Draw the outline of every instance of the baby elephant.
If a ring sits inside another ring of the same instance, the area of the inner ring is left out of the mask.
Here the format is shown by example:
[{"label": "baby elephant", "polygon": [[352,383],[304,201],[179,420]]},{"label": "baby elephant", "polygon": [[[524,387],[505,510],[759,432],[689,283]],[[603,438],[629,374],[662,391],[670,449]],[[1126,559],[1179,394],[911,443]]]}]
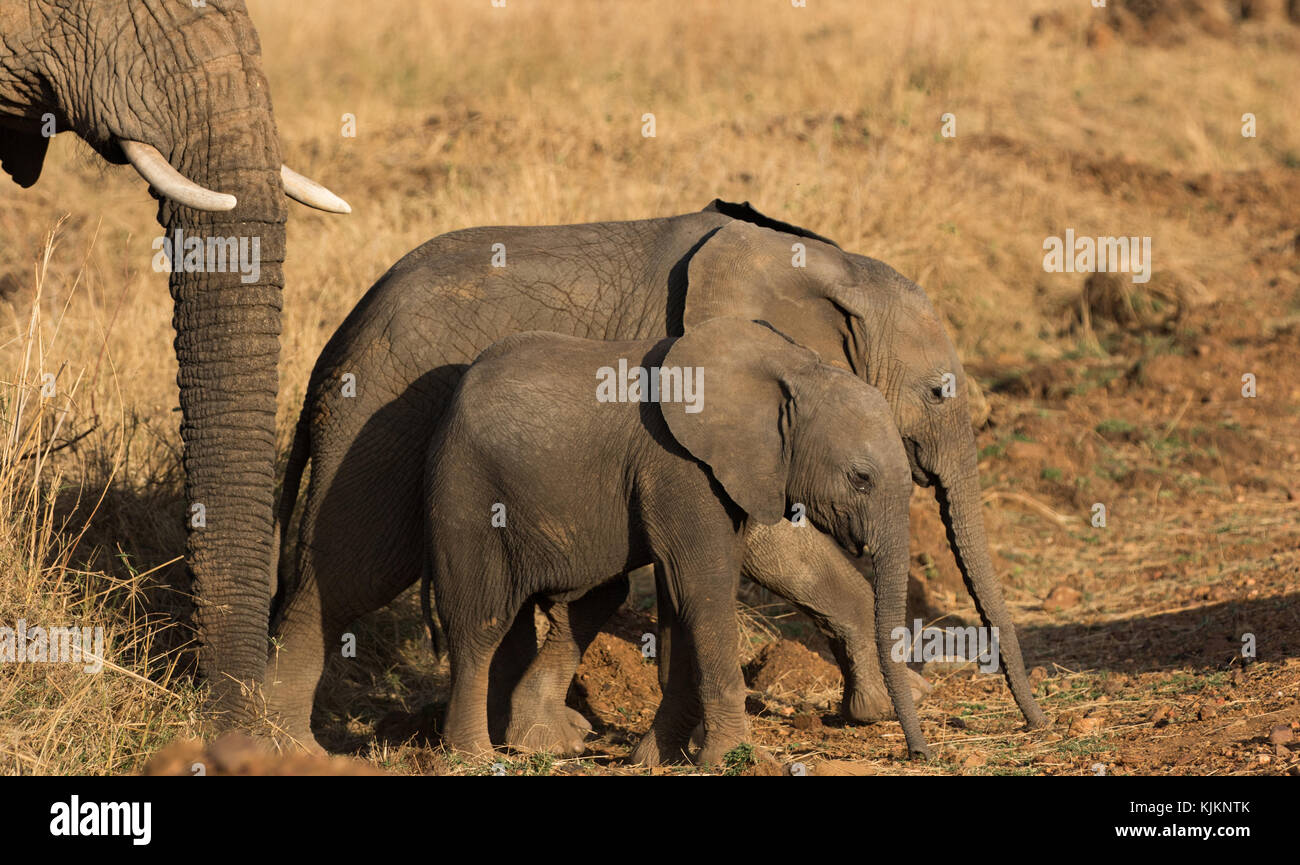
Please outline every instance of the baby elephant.
[{"label": "baby elephant", "polygon": [[913,755],[927,755],[903,662],[891,661],[889,634],[905,624],[910,468],[888,404],[877,390],[762,324],[717,317],[675,340],[607,342],[539,332],[516,334],[489,346],[466,372],[432,442],[426,466],[429,570],[450,653],[452,692],[443,734],[449,746],[471,752],[490,751],[487,703],[490,660],[521,607],[529,598],[557,607],[638,566],[654,563],[663,618],[675,621],[674,646],[659,649],[670,665],[667,688],[651,729],[632,757],[646,766],[680,757],[700,716],[705,730],[698,762],[717,765],[727,751],[748,739],[735,603],[748,525],[804,517],[856,556],[869,549],[877,576],[876,641],[889,693]]}]

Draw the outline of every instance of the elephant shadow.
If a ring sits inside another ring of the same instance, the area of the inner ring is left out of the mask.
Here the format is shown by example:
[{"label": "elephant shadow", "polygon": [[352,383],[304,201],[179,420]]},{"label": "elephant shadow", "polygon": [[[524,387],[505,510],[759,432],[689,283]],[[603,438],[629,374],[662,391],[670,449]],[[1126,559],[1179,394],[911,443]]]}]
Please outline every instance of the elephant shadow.
[{"label": "elephant shadow", "polygon": [[1091,669],[1127,673],[1152,672],[1187,667],[1222,670],[1233,664],[1255,661],[1279,662],[1300,656],[1300,594],[1293,594],[1246,600],[1233,600],[1169,612],[1091,625],[1076,623],[1018,628],[1027,666],[1040,665],[1050,669],[1052,663],[1071,670]]},{"label": "elephant shadow", "polygon": [[410,588],[383,609],[360,618],[347,628],[343,639],[354,635],[357,645],[368,647],[350,659],[340,653],[327,663],[313,712],[312,726],[319,743],[331,752],[363,755],[372,745],[437,747],[441,743],[440,730],[450,691],[450,679],[447,661],[440,662],[434,656],[420,610],[417,587]]}]

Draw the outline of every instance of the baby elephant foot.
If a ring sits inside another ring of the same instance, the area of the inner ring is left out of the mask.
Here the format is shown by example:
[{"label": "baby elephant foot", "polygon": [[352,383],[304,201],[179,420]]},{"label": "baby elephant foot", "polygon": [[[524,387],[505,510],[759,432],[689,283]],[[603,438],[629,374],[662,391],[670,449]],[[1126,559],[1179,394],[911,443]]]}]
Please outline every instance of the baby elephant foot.
[{"label": "baby elephant foot", "polygon": [[296,734],[284,734],[273,738],[274,743],[283,752],[301,751],[314,756],[326,756],[327,752],[315,739],[311,732],[300,732]]},{"label": "baby elephant foot", "polygon": [[543,752],[559,756],[578,756],[586,750],[585,738],[592,730],[592,725],[582,714],[566,706],[550,713],[540,712],[512,719],[506,733],[505,744],[513,750]]},{"label": "baby elephant foot", "polygon": [[449,749],[471,758],[480,758],[490,756],[495,752],[490,740],[484,730],[479,729],[477,725],[458,725],[449,720],[442,730],[442,744]]},{"label": "baby elephant foot", "polygon": [[[842,714],[848,720],[860,723],[869,723],[896,719],[896,714],[884,682],[880,680],[868,682],[857,682],[847,687],[842,706]],[[910,669],[907,672],[907,679],[910,685],[914,703],[919,704],[924,701],[933,690],[933,686],[923,677]]]},{"label": "baby elephant foot", "polygon": [[[696,762],[702,768],[710,767],[717,768],[724,765],[726,755],[738,746],[744,744],[749,738],[747,731],[713,731],[705,734],[704,743],[698,754]],[[755,755],[759,755],[759,750],[755,746]]]},{"label": "baby elephant foot", "polygon": [[689,760],[690,731],[670,730],[653,727],[643,737],[632,753],[630,760],[633,764],[651,767],[672,763],[683,763]]}]

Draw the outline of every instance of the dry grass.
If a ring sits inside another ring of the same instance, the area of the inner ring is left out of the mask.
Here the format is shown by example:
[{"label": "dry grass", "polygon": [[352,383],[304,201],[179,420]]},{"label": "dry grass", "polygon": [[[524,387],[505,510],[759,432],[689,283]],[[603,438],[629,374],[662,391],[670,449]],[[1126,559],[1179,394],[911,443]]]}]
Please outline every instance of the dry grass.
[{"label": "dry grass", "polygon": [[[781,0],[744,4],[716,0],[676,3],[511,0],[505,10],[486,3],[370,5],[334,0],[248,0],[262,40],[287,160],[351,200],[355,214],[337,219],[293,207],[289,229],[280,429],[286,443],[311,365],[330,332],[375,278],[403,253],[435,234],[471,225],[636,218],[698,209],[716,196],[743,201],[890,263],[927,287],[967,357],[1055,357],[1078,346],[1059,329],[1059,310],[1078,298],[1079,280],[1041,271],[1041,238],[1073,226],[1079,234],[1151,234],[1158,269],[1194,274],[1211,296],[1242,281],[1261,245],[1279,242],[1226,215],[1107,188],[1093,168],[1132,165],[1194,178],[1300,163],[1300,107],[1286,25],[1169,47],[1113,42],[1100,52],[1082,39],[1087,3],[966,0],[957,15],[950,0],[819,0],[800,10]],[[72,136],[60,136],[35,189],[0,184],[0,304],[10,315],[0,339],[5,438],[0,475],[0,621],[102,624],[110,635],[112,668],[95,677],[28,665],[0,669],[0,771],[114,773],[134,769],[161,743],[190,726],[196,696],[176,668],[180,636],[165,628],[186,606],[167,586],[183,547],[174,359],[166,278],[151,271],[154,206],[131,170],[100,165]],[[384,618],[376,626],[401,635],[393,656],[352,677],[361,689],[420,664],[418,631]],[[392,686],[378,702],[417,707],[434,675],[428,670],[418,686]],[[1035,34],[1031,14],[1060,10],[1074,28]],[[1259,138],[1242,139],[1239,119],[1246,110],[1259,116]],[[57,397],[37,398],[44,371],[57,371]],[[940,138],[940,116],[957,114],[958,138]],[[343,114],[356,114],[358,137],[340,136]],[[640,135],[645,113],[656,115],[657,138]]]},{"label": "dry grass", "polygon": [[[9,626],[102,628],[102,653],[82,659],[88,663],[5,663],[0,684],[0,773],[110,773],[133,770],[152,751],[193,725],[199,694],[177,670],[178,653],[163,648],[176,642],[169,606],[156,592],[158,567],[142,570],[133,550],[98,546],[89,528],[99,520],[112,521],[104,506],[133,483],[120,477],[127,464],[119,383],[108,364],[75,371],[53,360],[68,310],[77,295],[77,283],[57,286],[65,301],[54,316],[45,315],[47,287],[53,289],[50,262],[59,252],[57,226],[47,238],[37,267],[27,322],[17,322],[7,350],[16,362],[5,377],[0,419],[5,434],[0,450],[0,621]],[[146,511],[115,514],[145,532],[151,520]],[[117,567],[103,566],[109,554],[117,558]]]}]

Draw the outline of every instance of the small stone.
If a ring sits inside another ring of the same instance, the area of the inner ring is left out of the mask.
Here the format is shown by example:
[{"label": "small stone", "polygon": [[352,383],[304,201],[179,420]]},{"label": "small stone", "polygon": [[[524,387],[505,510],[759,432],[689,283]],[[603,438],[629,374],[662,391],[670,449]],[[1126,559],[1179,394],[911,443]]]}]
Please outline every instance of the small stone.
[{"label": "small stone", "polygon": [[1080,736],[1089,734],[1094,732],[1105,724],[1105,717],[1098,715],[1094,715],[1076,719],[1070,724],[1069,733],[1072,736]]},{"label": "small stone", "polygon": [[1216,717],[1218,713],[1217,707],[1208,704],[1203,706],[1199,709],[1198,716],[1199,720],[1204,721],[1212,719]]},{"label": "small stone", "polygon": [[821,729],[823,725],[819,716],[815,714],[807,713],[803,713],[794,716],[792,723],[795,729],[802,731],[812,731]]},{"label": "small stone", "polygon": [[1043,610],[1050,612],[1061,611],[1078,605],[1082,598],[1082,593],[1075,589],[1064,584],[1059,584],[1052,589],[1043,603]]},{"label": "small stone", "polygon": [[1276,725],[1270,731],[1268,737],[1269,744],[1280,745],[1284,745],[1294,741],[1294,732],[1289,725]]},{"label": "small stone", "polygon": [[1028,677],[1029,682],[1033,688],[1037,688],[1039,684],[1043,682],[1049,675],[1043,666],[1036,666],[1029,672]]},{"label": "small stone", "polygon": [[1171,722],[1173,713],[1171,707],[1164,705],[1160,705],[1148,716],[1148,721],[1152,723],[1157,729],[1166,726]]},{"label": "small stone", "polygon": [[946,720],[947,726],[957,729],[968,729],[968,726],[965,720],[959,717],[951,717]]},{"label": "small stone", "polygon": [[982,756],[978,754],[971,754],[965,758],[961,764],[964,769],[976,768],[985,765],[986,759]]},{"label": "small stone", "polygon": [[1285,759],[1291,755],[1291,751],[1285,746],[1280,744],[1274,745],[1274,755],[1281,759]]}]

